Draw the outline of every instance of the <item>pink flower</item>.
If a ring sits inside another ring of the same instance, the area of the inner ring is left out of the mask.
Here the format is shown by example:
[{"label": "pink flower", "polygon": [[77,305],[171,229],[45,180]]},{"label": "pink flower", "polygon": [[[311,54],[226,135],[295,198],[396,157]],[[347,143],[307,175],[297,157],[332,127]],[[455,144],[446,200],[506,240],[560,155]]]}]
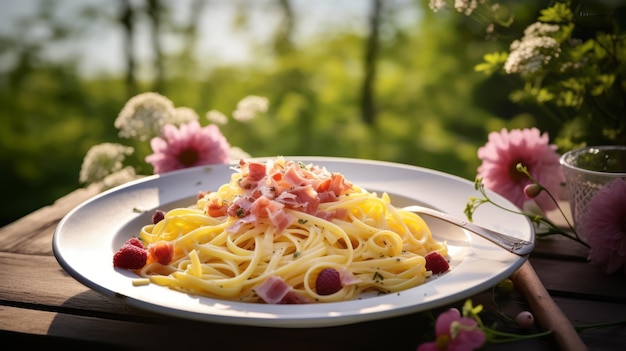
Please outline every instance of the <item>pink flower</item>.
[{"label": "pink flower", "polygon": [[600,190],[593,196],[588,205],[588,210],[581,226],[580,232],[581,236],[586,237],[590,246],[589,257],[590,261],[602,265],[606,270],[607,274],[611,274],[623,267],[626,274],[626,180],[618,178]]},{"label": "pink flower", "polygon": [[201,127],[198,121],[192,121],[186,124],[182,124],[179,129],[170,124],[165,125],[162,132],[162,137],[156,137],[151,140],[151,147],[154,153],[147,156],[145,160],[153,165],[155,174],[162,173],[179,169],[202,165],[213,164],[223,164],[229,162],[229,144],[224,136],[216,125],[210,125],[205,127]]},{"label": "pink flower", "polygon": [[[556,145],[549,144],[549,138],[547,133],[541,134],[537,128],[529,129],[514,129],[510,131],[503,129],[499,132],[493,132],[488,135],[489,141],[482,147],[478,149],[478,156],[483,162],[478,168],[478,177],[482,177],[485,187],[499,194],[509,200],[519,208],[523,208],[524,204],[528,200],[523,189],[533,182],[528,176],[516,169],[518,162],[526,167],[530,175],[547,190],[557,198],[564,178],[559,161],[559,156],[556,152]],[[546,192],[542,192],[533,199],[544,212],[556,209],[556,205]]]},{"label": "pink flower", "polygon": [[444,350],[453,351],[470,351],[478,348],[482,346],[486,340],[486,335],[478,326],[476,320],[466,317],[462,317],[458,309],[452,308],[438,315],[435,326],[436,340],[432,342],[422,343],[417,349],[417,351],[439,351]]}]

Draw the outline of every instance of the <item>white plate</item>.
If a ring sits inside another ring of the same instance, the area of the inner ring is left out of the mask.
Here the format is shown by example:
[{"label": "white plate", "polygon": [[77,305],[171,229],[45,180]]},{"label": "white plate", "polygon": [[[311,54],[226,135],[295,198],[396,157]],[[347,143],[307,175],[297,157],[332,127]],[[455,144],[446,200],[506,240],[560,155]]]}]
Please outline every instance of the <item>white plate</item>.
[{"label": "white plate", "polygon": [[[134,273],[113,269],[112,264],[113,253],[129,238],[139,233],[140,228],[151,221],[152,212],[156,209],[168,209],[193,204],[198,191],[217,189],[219,185],[228,182],[233,171],[228,164],[186,169],[159,176],[152,176],[109,190],[77,206],[59,224],[53,238],[54,254],[61,266],[78,281],[107,296],[123,299],[129,305],[174,316],[205,321],[233,324],[291,328],[341,325],[402,315],[426,310],[456,302],[488,289],[509,276],[524,262],[525,258],[511,253],[486,240],[444,222],[425,217],[436,240],[448,240],[451,270],[426,282],[422,285],[402,292],[379,296],[369,296],[353,301],[299,305],[272,305],[257,303],[242,303],[189,295],[153,284],[136,287],[132,285]],[[464,219],[464,209],[470,197],[479,195],[470,181],[443,173],[418,167],[386,162],[339,158],[301,157],[284,157],[293,160],[325,166],[330,172],[340,172],[350,181],[370,191],[390,194],[393,204],[399,207],[414,204],[426,205]],[[473,222],[528,241],[534,241],[534,230],[527,218],[484,204],[475,214]],[[496,194],[489,193],[495,200],[509,208],[515,208],[511,203]]]}]

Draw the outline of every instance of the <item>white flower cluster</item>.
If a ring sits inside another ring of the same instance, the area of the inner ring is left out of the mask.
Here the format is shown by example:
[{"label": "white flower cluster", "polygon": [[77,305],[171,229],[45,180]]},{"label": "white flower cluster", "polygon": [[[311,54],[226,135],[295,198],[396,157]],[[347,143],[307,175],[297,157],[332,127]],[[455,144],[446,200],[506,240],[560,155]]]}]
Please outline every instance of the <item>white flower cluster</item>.
[{"label": "white flower cluster", "polygon": [[252,119],[259,113],[263,113],[267,111],[269,106],[269,101],[266,97],[254,96],[250,95],[252,96],[247,96],[238,102],[236,110],[233,113],[233,118],[238,121],[243,122],[248,121]]},{"label": "white flower cluster", "polygon": [[131,167],[122,168],[125,157],[133,153],[134,148],[115,143],[103,143],[94,146],[88,150],[82,164],[79,176],[80,183],[92,183],[102,181],[108,186],[120,184],[131,179],[135,176],[134,169]]},{"label": "white flower cluster", "polygon": [[[232,112],[232,117],[239,122],[246,122],[255,118],[258,114],[267,112],[269,106],[269,102],[268,98],[254,95],[249,95],[240,100],[237,105],[236,110]],[[206,118],[211,122],[217,124],[224,125],[228,123],[228,117],[220,111],[215,110],[211,110],[206,113]]]},{"label": "white flower cluster", "polygon": [[137,179],[137,176],[135,170],[132,166],[126,166],[120,170],[110,174],[105,177],[102,181],[102,183],[105,189],[109,189],[119,185],[129,182],[129,181]]},{"label": "white flower cluster", "polygon": [[224,114],[221,112],[217,110],[211,110],[206,113],[205,117],[211,122],[220,125],[224,125],[228,123],[228,117]]},{"label": "white flower cluster", "polygon": [[516,40],[511,43],[510,49],[511,51],[507,60],[504,65],[505,72],[509,74],[516,74],[514,73],[525,74],[534,73],[543,66],[549,64],[553,59],[558,57],[561,51],[559,42],[551,36],[559,30],[559,26],[536,22],[525,29],[524,34],[521,40]]},{"label": "white flower cluster", "polygon": [[175,117],[176,110],[172,101],[157,93],[150,92],[137,95],[131,98],[126,104],[113,124],[120,130],[119,135],[124,138],[137,138],[140,140],[147,140],[155,136],[160,134],[162,128],[167,122]]},{"label": "white flower cluster", "polygon": [[[487,0],[454,0],[454,7],[456,11],[465,15],[470,16],[478,6],[480,4],[484,4]],[[429,0],[428,6],[433,12],[437,12],[446,8],[446,0]]]},{"label": "white flower cluster", "polygon": [[455,2],[454,6],[457,11],[466,15],[466,16],[470,16],[477,7],[478,7],[479,3],[483,4],[485,0],[455,0]]},{"label": "white flower cluster", "polygon": [[445,0],[429,0],[429,7],[432,11],[437,12],[440,10],[441,10],[446,8],[446,4]]},{"label": "white flower cluster", "polygon": [[170,119],[166,121],[166,123],[173,124],[179,126],[188,123],[192,121],[198,121],[199,117],[195,110],[191,108],[187,107],[177,107],[174,112],[174,115]]},{"label": "white flower cluster", "polygon": [[[114,125],[119,131],[119,136],[123,138],[131,138],[143,142],[160,135],[164,126],[169,124],[179,126],[199,120],[199,116],[193,109],[186,107],[175,107],[174,103],[165,96],[152,92],[146,92],[132,97],[125,105],[115,120]],[[131,147],[113,143],[102,143],[91,147],[83,160],[79,176],[79,182],[86,184],[100,182],[107,188],[119,185],[136,178],[134,167],[123,167],[123,160],[135,150]],[[267,112],[269,105],[269,100],[264,97],[251,95],[244,98],[238,103],[233,115],[234,119],[241,122],[246,122],[254,118],[257,114]],[[222,113],[214,109],[206,113],[206,118],[211,122],[217,124],[227,124],[228,118]],[[231,160],[251,157],[248,153],[237,147],[230,147],[229,154]]]}]

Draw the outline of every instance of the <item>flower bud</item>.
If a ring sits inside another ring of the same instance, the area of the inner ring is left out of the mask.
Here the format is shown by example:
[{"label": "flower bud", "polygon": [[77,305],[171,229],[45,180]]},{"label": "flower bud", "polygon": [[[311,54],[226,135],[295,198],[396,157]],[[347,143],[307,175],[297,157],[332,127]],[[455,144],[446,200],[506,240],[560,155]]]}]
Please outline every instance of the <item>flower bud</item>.
[{"label": "flower bud", "polygon": [[534,324],[534,317],[532,313],[528,311],[522,311],[516,316],[515,320],[517,324],[520,328],[527,329],[531,329]]},{"label": "flower bud", "polygon": [[538,196],[544,188],[539,184],[537,183],[533,183],[526,185],[524,188],[524,193],[526,197],[532,199]]}]

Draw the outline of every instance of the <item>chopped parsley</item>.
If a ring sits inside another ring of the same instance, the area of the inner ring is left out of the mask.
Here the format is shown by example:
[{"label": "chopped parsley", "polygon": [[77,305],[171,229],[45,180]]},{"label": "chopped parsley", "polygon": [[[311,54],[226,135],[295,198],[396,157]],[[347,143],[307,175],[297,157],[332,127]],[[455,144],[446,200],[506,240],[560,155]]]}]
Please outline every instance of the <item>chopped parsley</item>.
[{"label": "chopped parsley", "polygon": [[238,208],[236,211],[236,213],[237,217],[241,218],[245,216],[245,210],[242,208]]},{"label": "chopped parsley", "polygon": [[384,276],[382,276],[377,270],[374,274],[373,279],[375,280],[382,281],[384,280]]}]

